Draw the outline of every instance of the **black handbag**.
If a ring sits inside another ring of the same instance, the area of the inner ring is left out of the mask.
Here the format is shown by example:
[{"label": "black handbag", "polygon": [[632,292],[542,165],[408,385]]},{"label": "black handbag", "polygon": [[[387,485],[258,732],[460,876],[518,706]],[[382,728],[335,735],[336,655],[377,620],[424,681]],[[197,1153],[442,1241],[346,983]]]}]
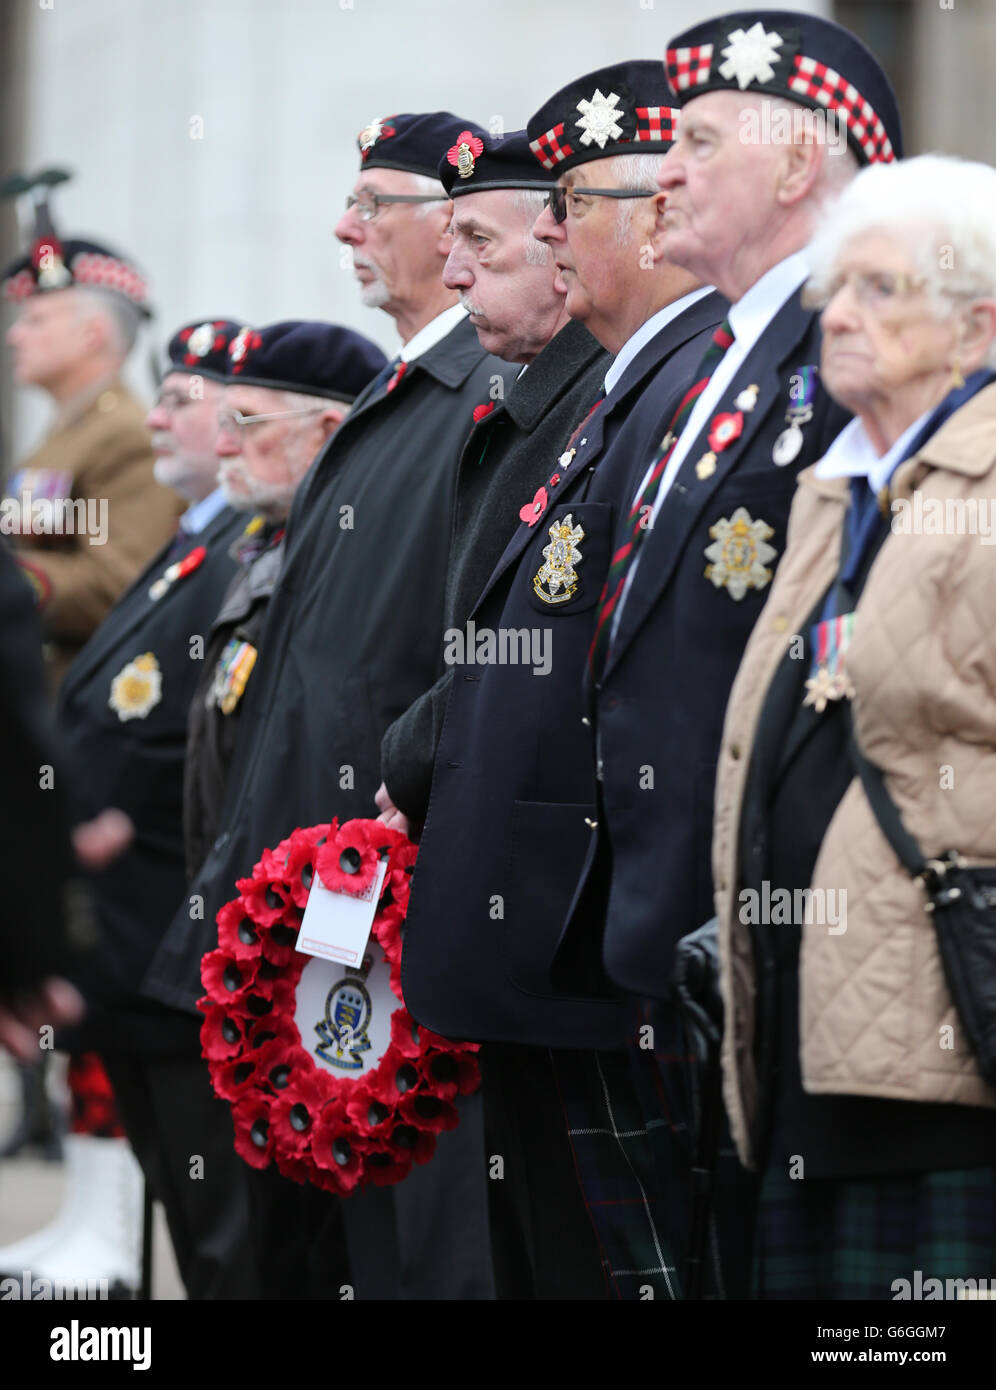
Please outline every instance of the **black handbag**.
[{"label": "black handbag", "polygon": [[969,867],[957,851],[948,850],[936,858],[926,859],[905,825],[886,787],[883,773],[863,755],[851,727],[851,752],[867,798],[881,830],[906,870],[924,885],[927,896],[926,911],[931,913],[948,991],[984,1079],[996,1088],[996,867]]}]

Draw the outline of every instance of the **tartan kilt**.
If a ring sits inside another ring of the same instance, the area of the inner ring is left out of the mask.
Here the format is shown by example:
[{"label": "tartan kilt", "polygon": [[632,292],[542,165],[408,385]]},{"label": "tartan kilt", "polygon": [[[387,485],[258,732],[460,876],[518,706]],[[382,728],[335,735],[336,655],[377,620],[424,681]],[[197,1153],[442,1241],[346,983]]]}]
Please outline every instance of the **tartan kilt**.
[{"label": "tartan kilt", "polygon": [[669,1200],[660,1183],[655,1149],[641,1105],[628,1052],[557,1050],[550,1052],[582,1194],[592,1220],[614,1298],[639,1301],[650,1297],[673,1300],[681,1297]]},{"label": "tartan kilt", "polygon": [[903,1290],[893,1282],[904,1279],[914,1288],[916,1271],[926,1279],[996,1279],[996,1169],[992,1166],[862,1179],[792,1179],[781,1165],[765,1170],[762,1181],[754,1273],[756,1297],[767,1299],[830,1299],[891,1300]]}]

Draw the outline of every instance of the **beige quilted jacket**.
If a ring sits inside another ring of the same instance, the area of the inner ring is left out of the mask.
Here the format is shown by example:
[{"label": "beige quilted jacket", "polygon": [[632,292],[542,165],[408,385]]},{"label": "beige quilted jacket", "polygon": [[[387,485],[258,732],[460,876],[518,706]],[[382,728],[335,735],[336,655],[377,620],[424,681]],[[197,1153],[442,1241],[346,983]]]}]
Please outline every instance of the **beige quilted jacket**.
[{"label": "beige quilted jacket", "polygon": [[[894,506],[893,531],[876,557],[859,603],[847,665],[856,692],[853,707],[857,736],[868,757],[885,771],[888,788],[910,830],[927,856],[955,847],[973,863],[996,864],[996,383],[965,404],[892,479]],[[923,889],[906,874],[878,827],[858,780],[852,782],[829,825],[814,871],[813,888],[846,890],[846,931],[831,935],[826,925],[804,927],[801,960],[801,1066],[806,1091],[996,1107],[996,1094],[980,1077],[947,992]],[[842,523],[849,497],[847,479],[819,480],[811,468],[801,473],[789,523],[786,552],[743,658],[728,706],[718,772],[713,856],[726,1027],[723,1045],[724,1096],[741,1159],[751,1167],[750,1134],[758,1096],[752,1053],[755,1012],[755,983],[749,928],[739,921],[737,894],[737,834],[754,730],[773,674],[836,572]],[[973,510],[954,506],[956,499],[975,500],[978,530],[992,528],[990,545],[983,534],[965,534]],[[943,516],[948,533],[927,534]],[[904,518],[921,534],[901,534]]]}]

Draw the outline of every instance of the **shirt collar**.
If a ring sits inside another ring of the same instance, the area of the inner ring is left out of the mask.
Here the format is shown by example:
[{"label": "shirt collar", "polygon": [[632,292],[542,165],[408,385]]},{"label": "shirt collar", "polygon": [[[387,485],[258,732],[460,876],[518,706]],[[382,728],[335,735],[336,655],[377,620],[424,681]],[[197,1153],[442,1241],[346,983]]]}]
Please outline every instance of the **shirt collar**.
[{"label": "shirt collar", "polygon": [[905,458],[908,447],[929,418],[932,411],[923,414],[907,429],[883,456],[877,454],[860,417],[853,418],[834,441],[814,470],[814,476],[820,478],[847,477],[866,477],[872,489],[877,493],[887,484],[895,468]]},{"label": "shirt collar", "polygon": [[772,267],[730,308],[728,319],[732,333],[743,351],[747,351],[753,346],[777,312],[794,292],[804,283],[810,271],[806,251],[797,251]]},{"label": "shirt collar", "polygon": [[614,359],[606,373],[604,386],[606,395],[610,393],[640,350],[670,322],[699,299],[714,291],[712,286],[705,286],[689,293],[663,307],[642,324],[624,344]]},{"label": "shirt collar", "polygon": [[202,500],[191,505],[181,516],[180,524],[184,532],[189,535],[196,535],[205,529],[225,507],[226,501],[223,490],[219,487]]},{"label": "shirt collar", "polygon": [[400,360],[407,363],[413,361],[438,343],[449,333],[467,316],[468,312],[462,305],[458,304],[449,307],[429,322],[406,343],[399,354]]}]

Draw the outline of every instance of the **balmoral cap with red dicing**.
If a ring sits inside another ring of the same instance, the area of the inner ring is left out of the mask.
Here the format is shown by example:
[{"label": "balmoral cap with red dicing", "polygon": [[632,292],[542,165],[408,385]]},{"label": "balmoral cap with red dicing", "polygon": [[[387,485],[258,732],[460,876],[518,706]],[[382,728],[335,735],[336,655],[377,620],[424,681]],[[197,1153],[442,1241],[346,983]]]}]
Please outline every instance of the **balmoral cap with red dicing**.
[{"label": "balmoral cap with red dicing", "polygon": [[539,167],[531,151],[526,130],[510,132],[502,137],[492,135],[480,127],[470,126],[459,134],[443,155],[438,167],[438,177],[451,198],[480,191],[510,189],[545,189],[551,187],[552,175]]},{"label": "balmoral cap with red dicing", "polygon": [[619,154],[666,153],[676,138],[675,125],[678,114],[660,62],[638,60],[615,64],[590,73],[570,83],[550,98],[528,122],[527,130],[531,151],[541,166],[555,176],[578,164]]},{"label": "balmoral cap with red dicing", "polygon": [[816,16],[788,10],[737,11],[708,20],[675,37],[667,47],[665,65],[673,100],[682,106],[703,93],[718,90],[752,91],[780,97],[817,110],[833,111],[846,125],[848,142],[862,165],[902,158],[902,132],[897,102],[887,76],[873,54],[846,28]]},{"label": "balmoral cap with red dicing", "polygon": [[18,258],[5,269],[2,285],[3,297],[14,303],[20,303],[37,294],[76,287],[86,287],[106,290],[120,295],[132,304],[146,317],[151,317],[151,309],[147,301],[148,285],[143,275],[119,254],[97,243],[80,239],[62,239],[54,235],[42,235],[37,238],[29,253]]},{"label": "balmoral cap with red dicing", "polygon": [[226,379],[229,346],[242,327],[240,322],[222,319],[198,319],[178,329],[169,342],[164,373],[176,372],[206,377],[219,382]]},{"label": "balmoral cap with red dicing", "polygon": [[362,171],[373,168],[396,169],[437,179],[440,150],[450,147],[472,124],[468,120],[444,111],[425,113],[402,113],[375,119],[367,124],[356,136]]}]

